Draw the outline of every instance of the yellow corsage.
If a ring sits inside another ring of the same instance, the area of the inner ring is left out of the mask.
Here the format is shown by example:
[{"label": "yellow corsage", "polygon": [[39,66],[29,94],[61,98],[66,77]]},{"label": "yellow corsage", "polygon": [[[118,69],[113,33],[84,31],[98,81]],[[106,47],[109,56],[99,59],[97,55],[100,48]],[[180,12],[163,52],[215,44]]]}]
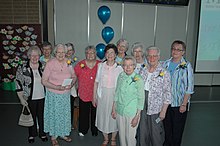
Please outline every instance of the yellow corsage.
[{"label": "yellow corsage", "polygon": [[85,66],[82,62],[80,65],[81,68],[84,68]]},{"label": "yellow corsage", "polygon": [[72,59],[76,62],[78,60],[77,57],[75,57]]},{"label": "yellow corsage", "polygon": [[186,62],[182,62],[179,66],[180,68],[185,69],[187,66]]},{"label": "yellow corsage", "polygon": [[138,81],[139,79],[137,75],[136,74],[133,78],[132,76],[132,80],[130,84],[129,85],[133,83],[134,82]]},{"label": "yellow corsage", "polygon": [[165,72],[161,70],[158,76],[159,77],[163,77],[165,74]]},{"label": "yellow corsage", "polygon": [[67,64],[68,66],[72,64],[72,61],[71,60],[67,60]]}]

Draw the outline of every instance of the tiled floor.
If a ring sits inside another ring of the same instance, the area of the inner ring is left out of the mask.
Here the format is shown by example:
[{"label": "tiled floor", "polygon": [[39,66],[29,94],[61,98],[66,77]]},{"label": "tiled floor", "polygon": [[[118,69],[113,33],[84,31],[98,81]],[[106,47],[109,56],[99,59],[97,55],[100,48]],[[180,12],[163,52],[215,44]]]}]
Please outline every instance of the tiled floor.
[{"label": "tiled floor", "polygon": [[[220,87],[198,87],[195,89],[195,93],[192,98],[192,102],[185,129],[183,139],[182,146],[220,146],[220,138],[219,134],[220,128]],[[26,128],[17,125],[19,115],[21,111],[21,106],[18,102],[15,92],[1,91],[0,92],[0,144],[2,146],[49,146],[51,145],[50,141],[44,143],[37,137],[34,144],[28,144],[27,139],[28,133]],[[96,137],[92,137],[90,132],[84,137],[79,137],[77,134],[77,130],[73,130],[71,133],[71,137],[73,140],[70,144],[63,141],[59,140],[61,146],[100,146],[102,142],[102,137],[101,133]]]}]

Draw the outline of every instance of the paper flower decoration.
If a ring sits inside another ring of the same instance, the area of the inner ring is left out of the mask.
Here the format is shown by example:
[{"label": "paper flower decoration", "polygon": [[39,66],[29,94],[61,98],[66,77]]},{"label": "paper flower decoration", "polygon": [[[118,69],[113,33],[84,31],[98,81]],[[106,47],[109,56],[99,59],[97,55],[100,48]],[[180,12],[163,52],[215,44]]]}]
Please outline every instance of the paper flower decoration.
[{"label": "paper flower decoration", "polygon": [[15,30],[18,32],[16,33],[22,33],[24,31],[20,28]]},{"label": "paper flower decoration", "polygon": [[14,27],[11,26],[10,25],[6,26],[7,29],[10,30]]},{"label": "paper flower decoration", "polygon": [[1,29],[0,33],[4,34],[8,34],[7,33],[6,29]]},{"label": "paper flower decoration", "polygon": [[14,30],[10,30],[12,31],[8,31],[8,34],[12,35],[14,32]]},{"label": "paper flower decoration", "polygon": [[7,40],[5,40],[1,43],[4,45],[8,45],[9,41]]},{"label": "paper flower decoration", "polygon": [[4,78],[3,81],[4,82],[8,83],[9,82],[11,81],[7,78]]},{"label": "paper flower decoration", "polygon": [[4,63],[3,64],[5,70],[11,69],[12,68],[8,65],[10,64]]},{"label": "paper flower decoration", "polygon": [[27,30],[28,26],[24,25],[26,26],[20,27],[24,30]]},{"label": "paper flower decoration", "polygon": [[9,79],[14,79],[16,77],[14,75],[10,74],[8,74]]}]

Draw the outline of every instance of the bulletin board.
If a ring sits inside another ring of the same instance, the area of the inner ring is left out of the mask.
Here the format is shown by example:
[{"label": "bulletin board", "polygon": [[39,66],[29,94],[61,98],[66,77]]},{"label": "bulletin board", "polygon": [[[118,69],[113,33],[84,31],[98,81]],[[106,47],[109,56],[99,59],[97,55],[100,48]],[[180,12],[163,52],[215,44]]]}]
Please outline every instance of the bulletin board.
[{"label": "bulletin board", "polygon": [[0,62],[0,69],[1,85],[4,90],[15,90],[15,85],[14,83],[16,74],[16,70],[19,65],[23,63],[27,60],[27,52],[30,47],[34,45],[38,45],[39,46],[41,42],[41,25],[39,24],[0,24],[0,51],[1,55]]}]

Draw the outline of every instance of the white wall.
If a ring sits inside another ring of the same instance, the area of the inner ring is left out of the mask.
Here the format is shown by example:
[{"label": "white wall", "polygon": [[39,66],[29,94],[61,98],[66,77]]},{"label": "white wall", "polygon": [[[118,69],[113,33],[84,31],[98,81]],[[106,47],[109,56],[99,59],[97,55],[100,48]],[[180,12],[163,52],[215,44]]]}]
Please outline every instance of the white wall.
[{"label": "white wall", "polygon": [[[54,0],[54,5],[55,43],[62,43],[73,42],[76,48],[76,53],[80,59],[84,59],[84,48],[88,45],[93,45],[95,46],[99,43],[105,43],[101,35],[102,29],[106,26],[110,26],[113,28],[115,36],[110,43],[115,43],[122,37],[127,39],[131,45],[135,42],[143,42],[146,46],[155,45],[161,49],[161,59],[163,60],[170,57],[170,44],[176,39],[180,39],[186,42],[187,46],[186,58],[194,65],[196,48],[197,34],[198,24],[199,4],[200,0],[191,0],[188,6],[177,6],[157,5],[149,4],[131,3],[111,2],[96,0],[67,0],[63,1],[59,0]],[[195,85],[220,85],[220,75],[216,74],[195,74]],[[110,18],[104,26],[98,18],[97,12],[98,8],[104,5],[108,6],[111,10],[111,14]],[[130,54],[130,49],[127,53]]]}]

